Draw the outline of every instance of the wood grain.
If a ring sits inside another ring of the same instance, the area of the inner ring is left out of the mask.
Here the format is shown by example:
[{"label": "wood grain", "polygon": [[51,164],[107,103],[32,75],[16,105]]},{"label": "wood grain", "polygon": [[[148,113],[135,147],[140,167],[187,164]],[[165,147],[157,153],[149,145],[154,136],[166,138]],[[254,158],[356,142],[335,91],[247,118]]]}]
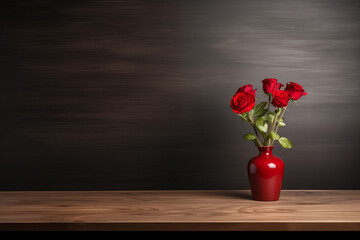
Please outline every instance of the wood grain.
[{"label": "wood grain", "polygon": [[0,192],[0,230],[360,230],[360,190],[327,191],[307,190],[300,191],[290,190],[282,191],[281,200],[273,202],[261,202],[251,200],[250,192],[245,190],[209,191],[177,191],[54,191]]}]

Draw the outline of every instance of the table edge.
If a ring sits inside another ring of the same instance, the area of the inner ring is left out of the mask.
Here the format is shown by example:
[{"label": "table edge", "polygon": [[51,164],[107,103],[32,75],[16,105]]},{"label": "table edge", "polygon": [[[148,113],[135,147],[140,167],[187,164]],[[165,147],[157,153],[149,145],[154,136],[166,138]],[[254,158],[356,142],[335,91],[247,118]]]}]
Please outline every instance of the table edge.
[{"label": "table edge", "polygon": [[64,223],[58,222],[60,223],[0,223],[0,231],[360,231],[360,222],[195,222],[191,223],[187,222],[154,222],[114,223]]}]

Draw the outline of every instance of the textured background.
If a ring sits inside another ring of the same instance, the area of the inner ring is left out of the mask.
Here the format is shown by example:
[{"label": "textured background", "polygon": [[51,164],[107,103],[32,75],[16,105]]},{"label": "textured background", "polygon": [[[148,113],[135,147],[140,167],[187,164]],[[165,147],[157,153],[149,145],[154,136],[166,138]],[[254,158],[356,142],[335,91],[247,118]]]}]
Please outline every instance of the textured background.
[{"label": "textured background", "polygon": [[276,146],[274,152],[285,161],[284,189],[360,189],[360,160],[357,151],[359,146],[360,36],[359,1],[316,0],[206,1],[175,0],[171,1],[27,1],[2,2],[0,12],[0,111],[0,190],[88,190],[133,189],[249,189],[245,165],[257,152],[253,144],[242,139],[242,135],[252,130],[229,108],[230,98],[240,86],[251,83],[261,92],[261,80],[267,77],[277,78],[283,83],[294,81],[304,86],[309,93],[299,101],[300,106],[291,104],[285,118],[288,126],[278,132],[293,141],[295,147],[289,150]]}]

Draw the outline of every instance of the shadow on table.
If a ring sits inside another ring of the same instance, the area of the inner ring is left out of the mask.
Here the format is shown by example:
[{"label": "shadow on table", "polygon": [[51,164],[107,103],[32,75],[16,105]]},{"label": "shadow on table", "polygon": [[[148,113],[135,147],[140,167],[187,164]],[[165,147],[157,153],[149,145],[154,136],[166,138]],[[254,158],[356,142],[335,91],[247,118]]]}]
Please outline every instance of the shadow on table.
[{"label": "shadow on table", "polygon": [[210,191],[205,194],[208,194],[214,196],[218,196],[234,198],[239,199],[252,200],[251,191],[249,190],[230,190],[218,191],[214,190],[216,191]]},{"label": "shadow on table", "polygon": [[245,191],[226,191],[225,190],[224,195],[231,197],[244,199],[248,200],[252,200],[251,192],[249,191],[243,192]]}]

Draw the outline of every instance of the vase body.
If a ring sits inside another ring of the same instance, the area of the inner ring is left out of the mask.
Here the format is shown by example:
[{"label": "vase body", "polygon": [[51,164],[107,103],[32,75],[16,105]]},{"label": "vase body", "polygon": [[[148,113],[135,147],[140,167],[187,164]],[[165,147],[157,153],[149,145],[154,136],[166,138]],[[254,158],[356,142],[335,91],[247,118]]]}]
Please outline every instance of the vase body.
[{"label": "vase body", "polygon": [[278,157],[272,154],[273,146],[265,146],[263,147],[258,147],[259,151],[259,155],[251,159],[248,163],[247,169],[249,181],[251,189],[252,199],[260,201],[275,201],[279,199],[280,194],[281,190],[284,171],[284,164],[282,160]]}]

